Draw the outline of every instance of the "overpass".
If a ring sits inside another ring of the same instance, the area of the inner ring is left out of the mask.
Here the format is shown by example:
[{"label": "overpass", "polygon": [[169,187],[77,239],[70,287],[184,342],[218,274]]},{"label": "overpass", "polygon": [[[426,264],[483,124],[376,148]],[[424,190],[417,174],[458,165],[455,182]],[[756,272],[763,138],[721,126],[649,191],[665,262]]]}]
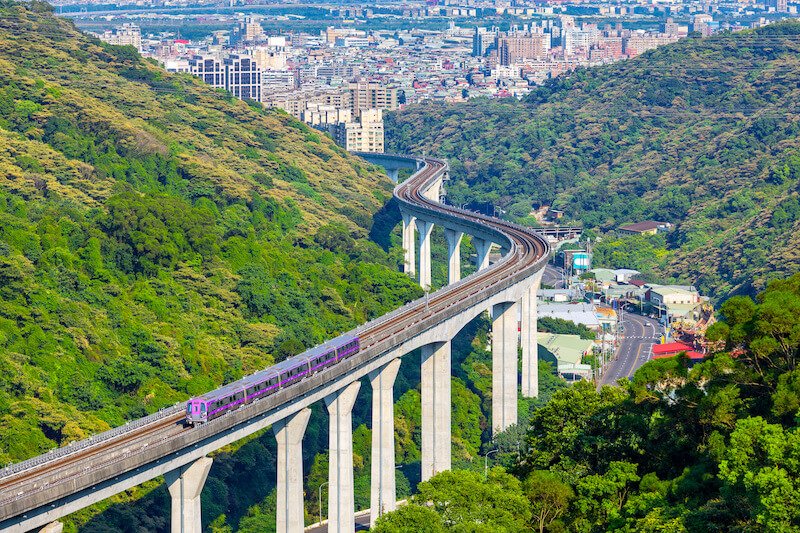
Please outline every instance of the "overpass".
[{"label": "overpass", "polygon": [[[360,352],[289,387],[193,428],[184,426],[184,405],[180,404],[93,437],[0,470],[0,531],[19,532],[37,529],[50,532],[59,531],[61,517],[163,474],[172,499],[171,524],[172,532],[200,533],[200,493],[213,460],[207,454],[271,425],[277,441],[277,531],[298,533],[304,529],[302,442],[312,403],[323,401],[329,414],[329,531],[350,532],[354,531],[354,498],[352,452],[352,410],[363,378],[368,377],[372,388],[372,440],[371,521],[395,508],[393,385],[403,355],[421,349],[422,403],[422,480],[451,467],[450,341],[468,322],[488,309],[492,315],[493,388],[492,427],[496,434],[517,421],[518,373],[518,341],[522,341],[522,395],[535,396],[538,390],[535,329],[537,289],[550,251],[546,240],[527,228],[439,203],[449,166],[438,159],[383,156],[399,167],[402,163],[417,171],[394,191],[403,217],[404,270],[413,277],[417,272],[415,255],[419,247],[419,279],[422,286],[430,289],[430,236],[434,224],[443,225],[449,244],[449,285],[349,332],[362,340]],[[478,250],[478,271],[461,280],[458,249],[464,232],[472,236]],[[504,255],[490,267],[489,252],[496,244]],[[522,336],[517,331],[518,316],[522,317]]]}]

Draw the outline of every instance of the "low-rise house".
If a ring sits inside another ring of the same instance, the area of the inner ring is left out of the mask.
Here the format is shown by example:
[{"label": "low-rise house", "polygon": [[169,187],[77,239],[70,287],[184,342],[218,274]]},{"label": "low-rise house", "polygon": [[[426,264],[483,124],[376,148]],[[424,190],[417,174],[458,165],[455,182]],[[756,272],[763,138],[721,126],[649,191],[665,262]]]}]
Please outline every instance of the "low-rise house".
[{"label": "low-rise house", "polygon": [[672,228],[672,224],[667,222],[649,221],[639,222],[618,227],[618,231],[623,234],[636,235],[636,234],[645,235],[654,235],[660,232],[667,232]]},{"label": "low-rise house", "polygon": [[561,288],[559,289],[539,289],[537,292],[537,299],[543,302],[552,302],[561,303],[573,301],[580,299],[580,291],[576,288]]},{"label": "low-rise house", "polygon": [[617,313],[613,308],[609,307],[595,306],[595,314],[599,321],[602,332],[615,332],[618,318]]},{"label": "low-rise house", "polygon": [[558,369],[558,373],[563,376],[581,379],[590,379],[592,371],[591,366],[581,362],[584,356],[591,353],[594,345],[594,341],[581,338],[577,335],[570,335],[546,333],[538,333],[538,344],[556,357]]},{"label": "low-rise house", "polygon": [[665,285],[656,285],[652,284],[647,286],[645,297],[659,317],[665,317],[667,324],[678,321],[692,323],[697,321],[702,314],[702,306],[709,298],[701,296],[695,287],[691,286]]},{"label": "low-rise house", "polygon": [[661,359],[673,357],[683,352],[686,353],[687,357],[694,363],[701,361],[705,358],[705,355],[695,350],[694,347],[688,344],[680,342],[671,342],[673,343],[657,344],[652,346],[653,359]]}]

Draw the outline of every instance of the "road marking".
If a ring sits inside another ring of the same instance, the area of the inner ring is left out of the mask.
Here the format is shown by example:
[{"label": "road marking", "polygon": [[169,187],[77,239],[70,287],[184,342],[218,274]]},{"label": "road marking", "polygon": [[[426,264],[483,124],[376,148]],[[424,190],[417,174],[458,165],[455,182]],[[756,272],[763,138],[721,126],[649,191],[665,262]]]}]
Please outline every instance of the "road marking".
[{"label": "road marking", "polygon": [[627,373],[626,377],[631,377],[632,373],[634,373],[635,369],[635,364],[639,357],[641,351],[642,345],[643,344],[639,344],[639,348],[637,350],[637,354],[631,366],[631,370]]}]

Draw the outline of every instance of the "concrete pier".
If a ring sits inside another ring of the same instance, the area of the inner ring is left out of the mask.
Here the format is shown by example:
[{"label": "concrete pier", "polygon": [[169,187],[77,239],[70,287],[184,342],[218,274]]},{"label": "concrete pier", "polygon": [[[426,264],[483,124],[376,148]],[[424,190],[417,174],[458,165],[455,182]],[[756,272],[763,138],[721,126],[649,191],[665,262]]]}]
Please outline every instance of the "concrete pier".
[{"label": "concrete pier", "polygon": [[489,266],[489,254],[492,246],[492,242],[484,239],[474,238],[472,241],[477,253],[476,262],[476,266],[478,270],[483,270]]},{"label": "concrete pier", "polygon": [[303,482],[302,441],[311,413],[311,409],[305,408],[300,411],[274,424],[272,428],[278,444],[277,453],[277,502],[276,531],[280,533],[301,533],[304,528],[304,501]]},{"label": "concrete pier", "polygon": [[445,236],[447,241],[449,258],[448,277],[448,283],[451,284],[461,280],[460,246],[463,236],[462,232],[456,230],[445,228]]},{"label": "concrete pier", "polygon": [[521,379],[521,393],[523,397],[530,398],[538,397],[539,382],[538,377],[538,370],[537,293],[543,273],[543,271],[535,275],[535,282],[528,290],[520,301],[521,309],[520,339],[522,354]]},{"label": "concrete pier", "polygon": [[451,341],[428,344],[421,348],[421,421],[422,439],[421,462],[421,481],[429,479],[436,473],[451,469]]},{"label": "concrete pier", "polygon": [[538,396],[538,355],[537,321],[536,314],[537,304],[535,287],[532,286],[520,301],[520,341],[522,354],[521,377],[521,393],[523,397],[534,398]]},{"label": "concrete pier", "polygon": [[176,470],[169,472],[164,475],[172,501],[171,508],[171,533],[202,533],[201,514],[201,492],[213,461],[210,457],[202,457],[195,461]]},{"label": "concrete pier", "polygon": [[429,291],[431,287],[431,243],[430,239],[434,224],[417,218],[415,221],[417,229],[419,233],[419,281],[420,285],[424,290]]},{"label": "concrete pier", "polygon": [[415,255],[416,250],[415,233],[415,217],[407,214],[403,214],[403,231],[402,235],[403,239],[404,261],[404,272],[413,278],[415,277],[416,265],[416,260]]},{"label": "concrete pier", "polygon": [[329,432],[329,464],[328,533],[351,533],[355,530],[354,513],[355,512],[353,470],[352,411],[361,383],[357,381],[324,398],[328,410],[330,419]]},{"label": "concrete pier", "polygon": [[378,370],[372,372],[368,375],[373,389],[372,402],[372,425],[371,472],[370,527],[374,526],[378,517],[385,513],[395,510],[396,506],[394,413],[393,387],[401,363],[401,359],[395,359]]},{"label": "concrete pier", "polygon": [[492,313],[492,420],[493,437],[499,433],[517,422],[517,402],[518,336],[517,319],[518,315],[516,302],[506,302],[493,306]]},{"label": "concrete pier", "polygon": [[41,533],[63,533],[64,524],[58,521],[55,521],[48,524],[38,531]]}]

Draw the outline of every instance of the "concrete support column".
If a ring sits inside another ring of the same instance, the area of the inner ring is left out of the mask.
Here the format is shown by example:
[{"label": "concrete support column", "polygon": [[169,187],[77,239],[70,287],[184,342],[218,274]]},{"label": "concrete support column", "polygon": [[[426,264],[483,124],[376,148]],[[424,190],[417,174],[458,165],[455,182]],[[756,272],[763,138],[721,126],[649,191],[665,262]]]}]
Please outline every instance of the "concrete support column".
[{"label": "concrete support column", "polygon": [[429,480],[434,474],[451,469],[451,341],[428,344],[421,348],[421,429],[422,433],[421,468],[421,481]]},{"label": "concrete support column", "polygon": [[172,501],[171,506],[171,533],[202,533],[201,516],[201,502],[200,495],[213,461],[210,457],[202,457],[192,463],[169,472],[164,475]]},{"label": "concrete support column", "polygon": [[487,268],[489,265],[489,254],[492,246],[492,242],[484,239],[477,238],[473,238],[473,243],[476,249],[477,255],[476,268],[480,270]]},{"label": "concrete support column", "polygon": [[534,398],[538,396],[538,346],[537,323],[537,283],[529,288],[520,301],[521,309],[521,317],[520,336],[522,352],[522,364],[521,371],[522,381],[521,392],[523,397]]},{"label": "concrete support column", "polygon": [[302,533],[304,526],[304,508],[302,446],[302,441],[311,413],[310,409],[306,408],[276,423],[272,426],[277,442],[277,499],[276,532],[281,533]]},{"label": "concrete support column", "polygon": [[461,280],[460,249],[460,244],[463,236],[462,232],[453,229],[445,228],[445,235],[448,246],[449,256],[448,283],[451,284]]},{"label": "concrete support column", "polygon": [[397,183],[398,181],[399,173],[399,169],[387,169],[386,172],[389,177],[392,181],[392,182]]},{"label": "concrete support column", "polygon": [[518,315],[516,302],[506,302],[494,306],[492,312],[493,321],[492,328],[492,421],[493,437],[513,424],[517,423],[517,402],[518,334],[517,321]]},{"label": "concrete support column", "polygon": [[62,533],[64,525],[58,521],[54,521],[40,529],[38,533]]},{"label": "concrete support column", "polygon": [[439,202],[442,188],[442,182],[443,181],[439,180],[432,184],[430,188],[425,191],[424,196],[427,198],[436,202]]},{"label": "concrete support column", "polygon": [[404,261],[404,272],[413,278],[415,276],[416,262],[415,221],[416,219],[412,215],[403,213],[402,215],[403,221],[403,231],[402,235],[403,239]]},{"label": "concrete support column", "polygon": [[326,397],[325,402],[330,416],[329,435],[329,486],[328,509],[328,532],[335,533],[352,533],[355,529],[355,507],[354,500],[352,424],[352,411],[360,386],[360,382],[355,382],[342,389]]},{"label": "concrete support column", "polygon": [[383,367],[369,374],[373,392],[372,399],[372,428],[371,472],[370,527],[374,526],[378,517],[387,512],[395,511],[396,505],[395,458],[394,431],[393,387],[401,363],[401,359],[395,359]]},{"label": "concrete support column", "polygon": [[420,219],[416,219],[416,226],[419,233],[419,282],[421,287],[427,291],[431,289],[431,245],[430,238],[434,224]]}]

